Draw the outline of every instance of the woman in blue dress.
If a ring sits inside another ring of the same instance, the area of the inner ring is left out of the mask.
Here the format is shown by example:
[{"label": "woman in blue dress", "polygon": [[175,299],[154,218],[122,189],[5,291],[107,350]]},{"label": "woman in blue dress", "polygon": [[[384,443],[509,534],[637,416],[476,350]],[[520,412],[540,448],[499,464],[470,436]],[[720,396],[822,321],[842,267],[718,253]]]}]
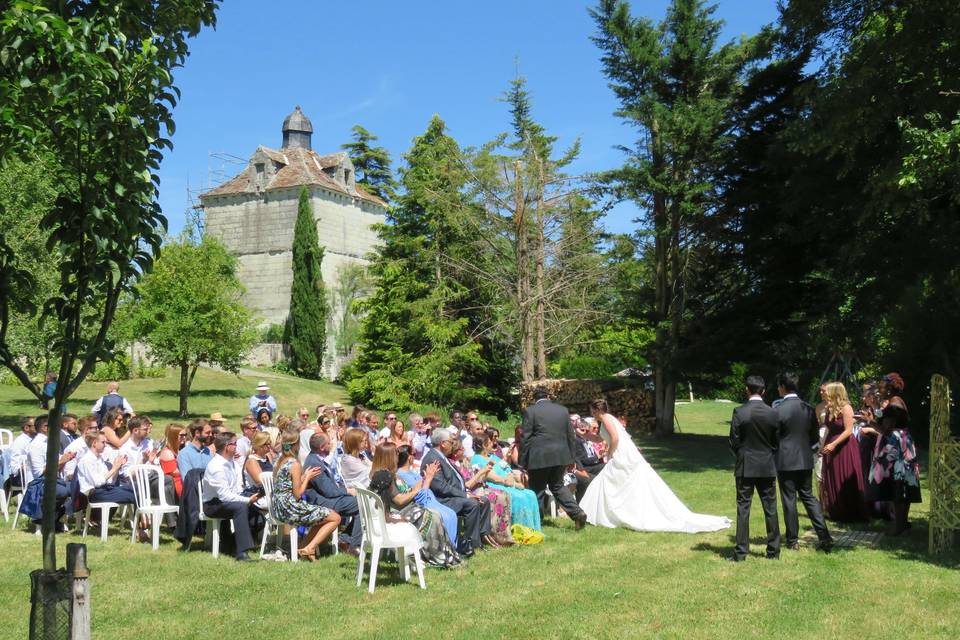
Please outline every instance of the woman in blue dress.
[{"label": "woman in blue dress", "polygon": [[510,496],[512,522],[539,531],[541,527],[539,507],[535,492],[524,488],[518,473],[511,469],[510,465],[493,453],[496,444],[493,438],[487,432],[474,437],[473,445],[476,452],[470,462],[476,468],[482,468],[492,463],[492,468],[487,478],[488,483],[491,488],[506,491]]},{"label": "woman in blue dress", "polygon": [[[456,548],[458,520],[456,512],[439,502],[435,495],[429,487],[424,487],[414,498],[415,502],[421,506],[439,513],[448,536],[454,548]],[[396,474],[406,485],[411,487],[421,480],[421,475],[413,466],[414,461],[413,448],[409,445],[397,446],[398,466]]]}]

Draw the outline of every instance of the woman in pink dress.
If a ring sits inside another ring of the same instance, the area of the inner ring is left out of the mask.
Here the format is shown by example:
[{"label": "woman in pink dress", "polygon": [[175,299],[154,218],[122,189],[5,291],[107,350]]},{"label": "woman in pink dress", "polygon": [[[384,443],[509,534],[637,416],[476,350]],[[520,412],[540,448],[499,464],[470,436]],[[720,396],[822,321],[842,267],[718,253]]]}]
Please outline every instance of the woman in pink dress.
[{"label": "woman in pink dress", "polygon": [[852,436],[854,423],[854,412],[842,383],[832,382],[826,386],[826,420],[827,434],[822,450],[823,458],[820,497],[825,516],[833,521],[844,522],[860,522],[868,520],[864,490],[865,484],[858,444]]}]

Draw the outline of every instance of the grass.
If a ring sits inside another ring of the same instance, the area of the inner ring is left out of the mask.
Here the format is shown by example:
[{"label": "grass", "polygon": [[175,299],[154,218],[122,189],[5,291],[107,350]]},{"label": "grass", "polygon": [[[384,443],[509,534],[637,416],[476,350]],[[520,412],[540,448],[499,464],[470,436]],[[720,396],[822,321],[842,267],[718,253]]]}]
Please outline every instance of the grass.
[{"label": "grass", "polygon": [[[955,638],[960,620],[960,554],[926,557],[926,504],[917,505],[910,537],[882,540],[878,547],[840,550],[826,557],[807,546],[774,562],[762,559],[763,514],[756,503],[752,518],[753,553],[746,563],[732,564],[722,560],[733,548],[733,530],[701,535],[643,533],[589,527],[577,534],[566,518],[545,527],[545,544],[482,553],[457,570],[428,570],[426,592],[398,580],[394,563],[385,563],[373,596],[354,586],[356,563],[348,556],[326,557],[315,564],[265,563],[238,565],[228,558],[213,560],[208,552],[181,553],[167,536],[156,553],[113,531],[105,545],[93,536],[87,538],[93,598],[93,636],[99,639],[140,637],[183,638],[242,637],[301,637],[305,632],[332,639],[441,637],[448,638],[772,638],[877,637],[899,632],[922,638]],[[640,440],[644,454],[686,504],[695,511],[735,516],[732,459],[725,445],[731,404],[698,403],[677,407],[682,433],[668,441]],[[29,572],[40,564],[40,540],[24,531],[11,532],[7,526],[0,533],[0,626],[6,637],[26,637]],[[240,415],[242,397],[222,399],[204,397],[198,407]],[[250,384],[227,385],[211,371],[203,379],[246,392]],[[67,535],[57,537],[61,563],[64,544],[79,538]],[[294,398],[299,381],[292,386],[274,389]],[[18,413],[1,397],[2,413]],[[123,389],[137,399],[130,382]],[[309,392],[322,396],[325,386]]]}]

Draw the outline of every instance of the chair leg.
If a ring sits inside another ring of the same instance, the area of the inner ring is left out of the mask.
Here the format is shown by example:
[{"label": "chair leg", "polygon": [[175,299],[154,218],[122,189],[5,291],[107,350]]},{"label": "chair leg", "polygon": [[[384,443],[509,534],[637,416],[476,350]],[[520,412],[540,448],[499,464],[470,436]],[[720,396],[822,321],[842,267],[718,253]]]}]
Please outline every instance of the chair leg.
[{"label": "chair leg", "polygon": [[16,508],[12,524],[12,530],[16,530],[19,517],[20,509],[22,502],[23,496],[22,492],[17,494]]},{"label": "chair leg", "polygon": [[361,544],[359,551],[358,562],[357,579],[356,586],[359,587],[362,582],[363,572],[365,560],[366,555],[365,546]]},{"label": "chair leg", "polygon": [[84,522],[81,535],[86,538],[87,533],[91,511],[92,510],[88,502],[84,514]]},{"label": "chair leg", "polygon": [[374,592],[376,580],[378,563],[380,554],[380,550],[379,546],[373,546],[371,553],[370,571],[368,587],[368,592],[372,594]]},{"label": "chair leg", "polygon": [[[100,510],[100,538],[104,543],[107,539],[108,533],[110,509],[101,507]],[[92,512],[88,504],[85,520],[90,520],[89,519],[90,515]],[[84,530],[84,535],[86,535],[86,529],[87,525],[85,521]]]},{"label": "chair leg", "polygon": [[268,520],[264,526],[261,544],[260,553],[261,558],[265,555],[266,544],[269,532],[271,528],[271,521]]},{"label": "chair leg", "polygon": [[159,542],[161,518],[160,514],[155,514],[151,516],[152,534],[152,548],[154,551],[159,549]]},{"label": "chair leg", "polygon": [[424,567],[422,558],[418,549],[414,554],[415,565],[418,577],[419,585],[421,589],[426,589],[425,581],[424,576]]},{"label": "chair leg", "polygon": [[339,552],[339,539],[338,530],[335,528],[331,536],[331,542],[333,551],[333,555],[337,555]]},{"label": "chair leg", "polygon": [[8,513],[9,506],[8,502],[9,502],[7,495],[4,489],[0,486],[0,504],[2,504],[3,515],[5,523],[9,521],[9,511]]},{"label": "chair leg", "polygon": [[297,526],[291,526],[289,532],[291,560],[294,562],[299,562],[299,544]]},{"label": "chair leg", "polygon": [[212,531],[212,554],[214,559],[217,559],[219,555],[220,535],[219,526],[221,521],[217,520],[208,521],[208,522]]}]

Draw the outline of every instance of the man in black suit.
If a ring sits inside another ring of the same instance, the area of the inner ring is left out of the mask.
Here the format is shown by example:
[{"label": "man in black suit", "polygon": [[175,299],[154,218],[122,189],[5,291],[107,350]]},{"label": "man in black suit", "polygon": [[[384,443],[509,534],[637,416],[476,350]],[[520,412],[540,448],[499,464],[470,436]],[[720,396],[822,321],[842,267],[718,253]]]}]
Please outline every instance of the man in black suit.
[{"label": "man in black suit", "polygon": [[576,491],[576,499],[578,503],[582,498],[592,479],[596,477],[606,464],[599,458],[593,445],[586,437],[590,425],[584,421],[577,415],[571,415],[571,423],[575,432],[575,467],[574,474],[577,480]]},{"label": "man in black suit", "polygon": [[490,535],[490,504],[487,500],[472,497],[467,494],[464,480],[460,473],[452,466],[447,457],[460,444],[459,433],[448,429],[434,429],[431,435],[433,447],[424,456],[421,462],[421,470],[435,462],[439,462],[439,469],[429,486],[441,503],[449,507],[464,519],[464,534],[458,538],[458,551],[468,557],[481,547],[484,536]]},{"label": "man in black suit", "polygon": [[787,549],[799,549],[799,522],[797,504],[798,493],[820,542],[819,548],[827,553],[832,549],[833,543],[823,517],[821,506],[812,489],[812,472],[814,465],[813,449],[819,441],[819,429],[815,409],[798,397],[798,375],[787,372],[778,377],[778,391],[783,399],[776,408],[779,428],[779,447],[777,453],[777,472],[785,524]]},{"label": "man in black suit", "polygon": [[308,502],[336,511],[345,522],[350,519],[345,534],[340,536],[340,550],[357,556],[362,536],[362,531],[357,500],[353,489],[347,489],[341,480],[339,481],[325,459],[329,452],[329,441],[326,435],[316,433],[309,438],[311,452],[304,461],[304,470],[317,466],[322,472],[311,480],[305,493]]},{"label": "man in black suit", "polygon": [[776,501],[776,454],[778,446],[779,432],[777,413],[763,402],[764,380],[759,376],[749,376],[745,379],[749,400],[733,411],[729,439],[731,448],[736,456],[735,475],[737,491],[737,516],[736,547],[730,561],[743,561],[749,552],[749,522],[754,490],[759,494],[764,513],[767,535],[766,558],[778,560],[780,552],[780,535]]},{"label": "man in black suit", "polygon": [[586,521],[586,515],[564,484],[565,469],[575,461],[575,438],[568,411],[564,406],[551,402],[547,389],[539,387],[534,390],[534,402],[524,413],[522,424],[523,431],[520,452],[520,466],[528,472],[530,489],[536,493],[542,516],[544,512],[545,491],[548,486],[555,499],[574,522],[577,530],[582,529]]}]

